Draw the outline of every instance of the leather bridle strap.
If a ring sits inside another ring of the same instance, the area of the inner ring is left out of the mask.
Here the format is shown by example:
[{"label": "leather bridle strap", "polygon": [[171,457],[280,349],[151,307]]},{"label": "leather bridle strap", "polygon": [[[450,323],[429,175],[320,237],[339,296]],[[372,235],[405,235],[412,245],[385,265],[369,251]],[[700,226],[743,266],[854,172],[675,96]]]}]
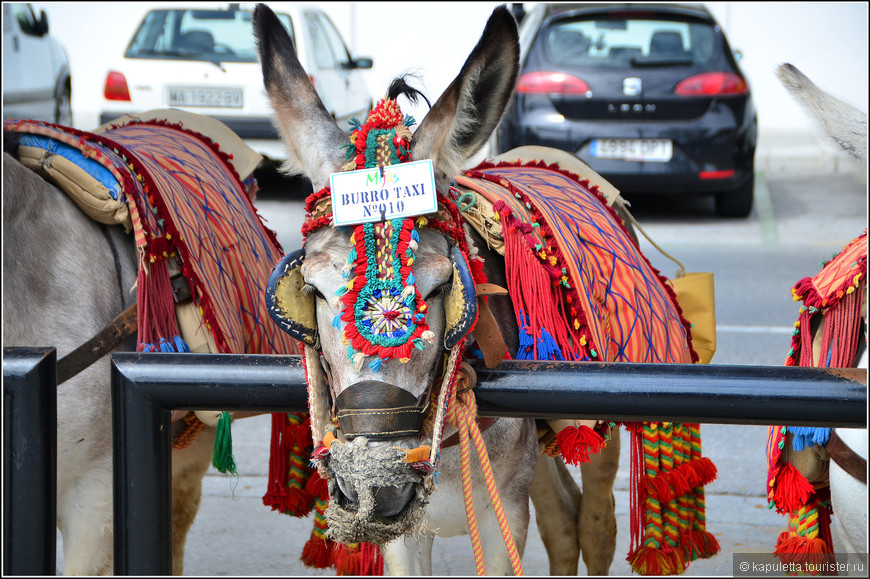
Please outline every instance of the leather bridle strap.
[{"label": "leather bridle strap", "polygon": [[[478,417],[478,423],[480,431],[483,432],[494,424],[498,419],[498,417]],[[444,449],[458,444],[460,440],[458,432],[455,432],[442,442],[441,448]]]},{"label": "leather bridle strap", "polygon": [[74,376],[111,351],[125,340],[137,332],[136,303],[120,314],[109,324],[89,340],[65,356],[57,362],[57,384],[59,385]]},{"label": "leather bridle strap", "polygon": [[836,433],[832,428],[828,443],[825,448],[831,459],[843,470],[862,483],[866,485],[866,477],[867,461],[850,448]]}]

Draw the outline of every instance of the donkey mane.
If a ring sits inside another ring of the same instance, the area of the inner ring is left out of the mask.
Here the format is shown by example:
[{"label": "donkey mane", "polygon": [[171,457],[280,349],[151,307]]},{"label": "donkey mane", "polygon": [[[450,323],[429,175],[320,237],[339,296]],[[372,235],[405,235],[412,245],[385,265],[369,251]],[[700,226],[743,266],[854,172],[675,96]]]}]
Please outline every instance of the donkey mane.
[{"label": "donkey mane", "polygon": [[413,75],[408,74],[404,74],[393,79],[390,84],[387,93],[387,98],[391,100],[396,100],[400,95],[405,97],[415,105],[421,97],[426,103],[431,110],[431,103],[424,93],[409,84],[406,80]]}]

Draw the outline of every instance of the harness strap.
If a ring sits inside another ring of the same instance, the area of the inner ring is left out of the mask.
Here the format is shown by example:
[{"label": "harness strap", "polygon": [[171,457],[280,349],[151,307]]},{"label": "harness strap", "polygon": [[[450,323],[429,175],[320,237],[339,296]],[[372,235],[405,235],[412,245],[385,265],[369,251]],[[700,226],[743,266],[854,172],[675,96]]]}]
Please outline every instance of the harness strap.
[{"label": "harness strap", "polygon": [[116,317],[116,318],[93,337],[57,362],[57,384],[59,385],[77,374],[108,353],[125,340],[135,335],[137,328],[137,307],[135,303]]},{"label": "harness strap", "polygon": [[853,450],[837,435],[835,430],[832,429],[829,440],[825,448],[832,460],[846,472],[862,483],[866,485],[866,477],[867,461]]},{"label": "harness strap", "polygon": [[[477,422],[480,432],[484,431],[493,425],[498,419],[497,417],[478,417]],[[444,449],[455,445],[460,442],[460,436],[458,431],[442,442],[441,448]]]}]

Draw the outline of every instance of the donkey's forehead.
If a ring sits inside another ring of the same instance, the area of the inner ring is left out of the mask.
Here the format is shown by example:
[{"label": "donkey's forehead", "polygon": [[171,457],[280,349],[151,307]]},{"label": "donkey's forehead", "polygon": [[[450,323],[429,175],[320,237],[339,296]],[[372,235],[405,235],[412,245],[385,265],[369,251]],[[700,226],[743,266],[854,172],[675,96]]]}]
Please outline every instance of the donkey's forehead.
[{"label": "donkey's forehead", "polygon": [[[349,240],[354,230],[346,227],[341,228],[327,227],[312,232],[305,240],[306,263],[333,263],[346,261],[348,255],[354,244]],[[424,227],[417,229],[420,240],[416,253],[417,259],[421,259],[428,255],[440,255],[445,256],[449,254],[449,243],[443,233]]]}]

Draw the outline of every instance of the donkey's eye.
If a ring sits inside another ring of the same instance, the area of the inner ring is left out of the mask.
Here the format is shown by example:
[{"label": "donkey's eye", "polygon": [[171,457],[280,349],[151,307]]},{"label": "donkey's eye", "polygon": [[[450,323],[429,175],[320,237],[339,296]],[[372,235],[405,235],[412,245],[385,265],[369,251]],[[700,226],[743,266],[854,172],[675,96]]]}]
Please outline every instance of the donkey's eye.
[{"label": "donkey's eye", "polygon": [[313,285],[306,283],[302,288],[303,294],[308,295],[313,295],[316,299],[325,300],[325,299],[321,292]]},{"label": "donkey's eye", "polygon": [[446,281],[432,290],[425,296],[424,301],[427,301],[433,298],[438,298],[440,299],[447,295],[449,291],[451,285],[451,281]]}]

